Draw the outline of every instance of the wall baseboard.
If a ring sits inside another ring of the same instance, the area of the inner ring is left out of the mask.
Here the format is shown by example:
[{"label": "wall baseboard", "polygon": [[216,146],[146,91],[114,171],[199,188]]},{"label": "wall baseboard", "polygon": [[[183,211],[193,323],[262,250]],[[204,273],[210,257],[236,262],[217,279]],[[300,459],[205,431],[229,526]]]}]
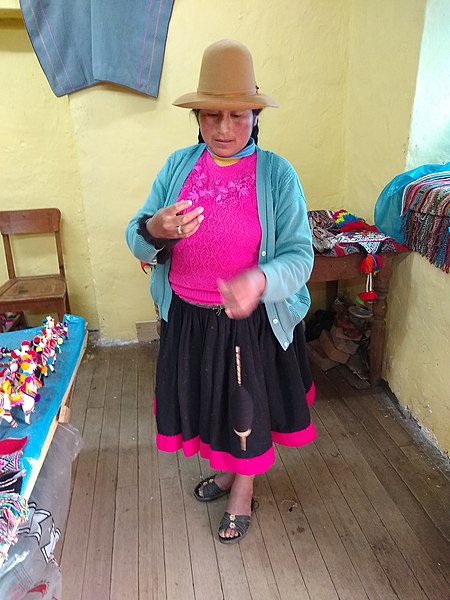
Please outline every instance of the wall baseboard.
[{"label": "wall baseboard", "polygon": [[159,340],[158,321],[143,321],[139,322],[136,322],[136,326],[137,338],[139,342],[149,342]]}]

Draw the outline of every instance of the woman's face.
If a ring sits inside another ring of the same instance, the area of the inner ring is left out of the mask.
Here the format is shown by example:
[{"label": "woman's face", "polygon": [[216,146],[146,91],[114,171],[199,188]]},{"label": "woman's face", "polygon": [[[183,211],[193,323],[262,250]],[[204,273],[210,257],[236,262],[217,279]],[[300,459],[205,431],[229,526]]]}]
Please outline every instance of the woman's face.
[{"label": "woman's face", "polygon": [[235,111],[223,110],[211,110],[201,109],[198,116],[200,131],[205,142],[215,155],[226,158],[231,156],[243,149],[246,145],[251,135],[253,127],[256,122],[258,117],[253,115],[252,109]]}]

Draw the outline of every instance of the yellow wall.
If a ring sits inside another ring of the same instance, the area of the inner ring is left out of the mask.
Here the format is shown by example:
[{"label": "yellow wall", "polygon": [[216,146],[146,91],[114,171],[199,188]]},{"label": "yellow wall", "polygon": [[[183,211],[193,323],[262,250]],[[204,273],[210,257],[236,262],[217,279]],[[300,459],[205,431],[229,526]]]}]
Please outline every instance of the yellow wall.
[{"label": "yellow wall", "polygon": [[348,50],[349,56],[348,79],[346,91],[345,126],[345,185],[344,196],[347,209],[372,221],[374,204],[382,188],[397,174],[404,170],[408,143],[409,132],[424,20],[425,0],[353,0]]},{"label": "yellow wall", "polygon": [[[0,20],[0,207],[58,205],[64,216],[64,242],[73,312],[87,317],[91,329],[99,329],[102,340],[136,338],[135,322],[155,318],[148,292],[148,281],[124,243],[124,231],[127,221],[145,199],[155,175],[172,149],[195,142],[197,129],[188,111],[170,106],[175,97],[196,87],[201,54],[206,45],[223,37],[233,37],[246,43],[253,53],[259,86],[276,97],[282,108],[265,110],[261,118],[260,144],[287,157],[299,171],[310,208],[347,208],[371,220],[374,204],[382,187],[398,172],[404,171],[424,23],[426,0],[304,0],[263,3],[259,0],[216,2],[175,0],[166,49],[159,99],[152,99],[117,86],[103,84],[58,99],[53,95],[37,61],[21,21]],[[430,396],[438,398],[432,412],[416,406],[414,400],[425,395],[419,381],[428,368],[421,360],[426,318],[434,324],[432,362],[448,352],[448,339],[438,339],[438,322],[446,316],[429,308],[437,302],[448,280],[420,258],[421,267],[412,273],[410,258],[400,264],[395,277],[389,311],[388,348],[385,373],[397,396],[423,419],[443,450],[450,448],[450,436],[438,422],[445,420],[439,404],[447,406],[444,395],[449,387],[444,375],[429,384]],[[405,301],[405,290],[417,293],[413,306]],[[400,326],[406,320],[411,332],[407,338]],[[411,370],[419,374],[416,384],[409,384]],[[422,282],[426,280],[429,289],[425,297]],[[414,339],[423,342],[414,353]],[[39,260],[45,261],[46,251],[41,250]],[[411,306],[406,319],[404,306]],[[0,261],[0,278],[5,274]]]},{"label": "yellow wall", "polygon": [[[416,253],[409,257],[397,270],[392,289],[389,312],[389,324],[385,375],[393,391],[401,404],[408,407],[421,424],[446,451],[450,451],[450,373],[449,364],[450,342],[450,276],[430,264],[427,259]],[[427,5],[414,103],[406,168],[410,169],[428,163],[445,163],[450,161],[450,36],[450,3],[446,0],[428,0]]]},{"label": "yellow wall", "polygon": [[[354,0],[353,5],[349,41],[349,66],[346,105],[345,176],[345,193],[348,209],[371,220],[373,216],[373,207],[382,188],[397,174],[424,163],[439,163],[450,161],[450,145],[448,141],[450,114],[448,99],[450,91],[450,44],[448,36],[450,25],[450,8],[447,0],[401,0],[376,2]],[[447,365],[450,346],[450,278],[417,253],[405,258],[399,256],[389,295],[384,376],[401,405],[407,408],[426,430],[431,439],[446,452],[450,452],[450,370]],[[435,94],[430,94],[431,89],[440,90]]]},{"label": "yellow wall", "polygon": [[450,372],[449,365],[450,343],[450,285],[449,276],[430,264],[427,259],[417,254],[413,254],[402,261],[395,273],[389,295],[388,320],[388,331],[385,361],[385,377],[401,405],[407,407],[436,443],[446,452],[450,452]]},{"label": "yellow wall", "polygon": [[[95,297],[95,283],[92,272],[84,206],[80,183],[80,176],[74,125],[69,112],[69,98],[65,97],[58,99],[53,96],[34,56],[25,28],[20,20],[0,20],[0,205],[1,209],[55,206],[61,208],[64,217],[63,232],[63,243],[72,307],[85,316],[93,327],[97,327],[97,309]],[[42,247],[40,241],[30,240],[29,245],[17,247],[20,262],[19,274],[57,271],[56,252],[53,248]],[[0,281],[4,281],[6,274],[4,261],[0,259]]]},{"label": "yellow wall", "polygon": [[[196,142],[196,127],[188,111],[173,107],[170,102],[181,94],[196,88],[203,47],[223,37],[234,37],[246,43],[253,52],[259,86],[279,99],[282,109],[269,109],[261,116],[261,144],[285,155],[298,168],[311,206],[322,206],[338,197],[342,179],[343,111],[346,38],[349,10],[336,2],[311,0],[295,3],[285,0],[263,6],[256,0],[243,3],[237,0],[211,3],[179,0],[175,2],[169,31],[159,97],[155,100],[117,86],[103,84],[58,99],[53,95],[35,57],[24,28],[11,22],[0,21],[0,85],[9,87],[13,79],[13,101],[3,98],[0,136],[7,141],[6,192],[0,201],[20,205],[55,204],[61,208],[65,219],[64,239],[69,269],[72,310],[87,317],[92,328],[99,327],[102,339],[126,339],[136,337],[135,322],[155,318],[148,292],[148,281],[124,243],[124,226],[147,196],[152,180],[171,150]],[[17,185],[20,170],[32,171],[27,189]],[[90,286],[83,301],[86,280]],[[10,118],[12,125],[4,129]]]}]

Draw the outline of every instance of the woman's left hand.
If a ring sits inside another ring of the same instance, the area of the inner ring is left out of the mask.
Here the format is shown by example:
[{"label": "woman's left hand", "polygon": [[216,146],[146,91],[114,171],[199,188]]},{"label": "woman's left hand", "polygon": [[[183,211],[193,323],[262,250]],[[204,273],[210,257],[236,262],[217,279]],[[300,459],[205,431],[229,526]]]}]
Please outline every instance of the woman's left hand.
[{"label": "woman's left hand", "polygon": [[243,272],[232,279],[227,281],[218,280],[218,287],[224,301],[225,311],[229,318],[234,319],[244,319],[251,315],[258,306],[260,298],[264,291],[266,284],[265,274],[258,268],[254,268]]}]

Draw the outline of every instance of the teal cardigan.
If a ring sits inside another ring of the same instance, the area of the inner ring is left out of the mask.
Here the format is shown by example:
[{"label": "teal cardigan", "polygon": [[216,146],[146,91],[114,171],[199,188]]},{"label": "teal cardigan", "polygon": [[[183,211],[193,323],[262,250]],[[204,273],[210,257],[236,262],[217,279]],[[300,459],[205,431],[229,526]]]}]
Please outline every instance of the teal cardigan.
[{"label": "teal cardigan", "polygon": [[[259,258],[259,267],[266,275],[266,287],[261,299],[264,304],[274,333],[283,348],[287,349],[293,339],[293,330],[306,314],[310,305],[310,297],[306,285],[312,270],[314,257],[305,199],[297,174],[287,160],[273,153],[257,148],[256,187],[259,217],[262,231]],[[159,251],[138,234],[138,223],[141,216],[155,214],[158,209],[176,203],[184,182],[205,148],[205,144],[197,144],[177,151],[170,156],[156,178],[145,204],[129,222],[126,232],[127,243],[134,256],[143,262],[151,262]],[[168,279],[170,264],[169,259],[162,264],[157,264],[152,273],[150,288],[152,296],[158,306],[161,318],[167,321],[172,294]]]}]

